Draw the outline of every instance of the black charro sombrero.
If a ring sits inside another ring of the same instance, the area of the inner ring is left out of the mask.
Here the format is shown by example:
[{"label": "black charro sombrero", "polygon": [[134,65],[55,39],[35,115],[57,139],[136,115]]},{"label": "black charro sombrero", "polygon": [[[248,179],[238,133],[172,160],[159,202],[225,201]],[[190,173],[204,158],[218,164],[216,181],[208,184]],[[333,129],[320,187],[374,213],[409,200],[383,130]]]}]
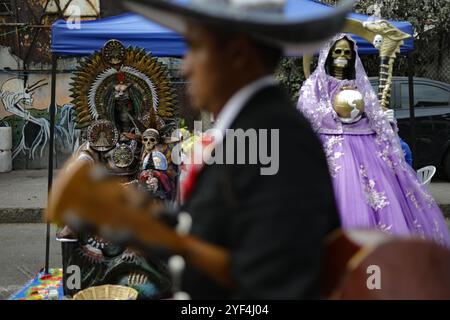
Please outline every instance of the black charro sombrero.
[{"label": "black charro sombrero", "polygon": [[302,0],[123,0],[126,7],[131,10],[182,34],[186,34],[186,25],[188,21],[198,22],[232,31],[242,32],[269,44],[284,48],[288,52],[300,50],[314,49],[322,42],[337,33],[344,26],[347,13],[351,10],[354,0],[343,0],[337,7],[319,6],[312,1]]}]

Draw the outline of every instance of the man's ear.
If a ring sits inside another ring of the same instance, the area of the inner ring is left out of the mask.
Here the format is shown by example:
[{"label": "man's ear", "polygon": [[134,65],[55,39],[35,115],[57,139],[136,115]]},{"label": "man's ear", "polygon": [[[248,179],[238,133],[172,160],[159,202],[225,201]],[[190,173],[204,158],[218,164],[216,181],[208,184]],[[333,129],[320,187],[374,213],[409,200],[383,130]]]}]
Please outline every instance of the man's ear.
[{"label": "man's ear", "polygon": [[248,65],[249,59],[252,55],[251,44],[249,38],[244,35],[237,35],[229,44],[228,48],[232,64],[235,68],[241,70],[247,65]]}]

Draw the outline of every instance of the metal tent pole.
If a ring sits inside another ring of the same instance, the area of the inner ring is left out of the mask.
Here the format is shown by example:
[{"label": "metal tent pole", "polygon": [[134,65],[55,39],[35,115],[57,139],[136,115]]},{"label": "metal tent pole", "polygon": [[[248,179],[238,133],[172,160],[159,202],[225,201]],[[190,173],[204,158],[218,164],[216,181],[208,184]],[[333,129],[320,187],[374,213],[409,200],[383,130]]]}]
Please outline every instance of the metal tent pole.
[{"label": "metal tent pole", "polygon": [[[52,68],[51,91],[51,101],[49,110],[50,116],[50,131],[49,148],[48,171],[48,192],[50,192],[53,180],[53,173],[54,145],[55,118],[56,114],[56,78],[57,60],[57,56],[54,54],[52,54]],[[45,274],[49,274],[49,266],[50,244],[50,223],[47,222],[46,229],[46,241],[45,264]]]}]

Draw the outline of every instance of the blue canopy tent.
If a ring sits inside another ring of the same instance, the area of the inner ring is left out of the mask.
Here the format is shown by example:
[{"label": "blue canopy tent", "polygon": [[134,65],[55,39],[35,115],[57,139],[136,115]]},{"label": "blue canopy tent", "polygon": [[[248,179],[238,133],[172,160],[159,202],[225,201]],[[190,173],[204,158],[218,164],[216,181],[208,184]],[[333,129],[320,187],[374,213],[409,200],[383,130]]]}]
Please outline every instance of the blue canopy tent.
[{"label": "blue canopy tent", "polygon": [[127,46],[133,45],[145,49],[150,52],[155,56],[166,57],[182,57],[186,49],[186,45],[182,36],[172,31],[154,23],[138,15],[128,13],[117,16],[91,21],[80,22],[79,29],[73,29],[74,25],[69,24],[63,20],[59,20],[54,23],[52,27],[52,53],[59,56],[63,55],[82,56],[90,55],[101,48],[109,39],[116,39],[121,41]]},{"label": "blue canopy tent", "polygon": [[[116,39],[121,41],[126,45],[134,45],[145,49],[150,52],[155,56],[174,57],[182,57],[186,50],[186,45],[182,36],[170,30],[153,23],[138,15],[127,13],[118,16],[92,21],[81,22],[79,28],[74,28],[75,26],[63,20],[59,20],[54,23],[52,27],[52,53],[58,56],[66,55],[77,56],[82,56],[91,54],[98,50],[103,46],[105,42],[111,39]],[[310,11],[325,10],[329,10],[328,6],[308,0],[298,0],[292,10],[305,10]],[[363,55],[372,54],[377,54],[378,50],[371,44],[362,38],[354,36],[359,48],[359,54]],[[403,22],[389,21],[403,32],[413,35],[413,30],[412,25],[408,22]],[[414,49],[412,37],[404,42],[406,43],[401,47],[401,53],[407,53]],[[370,17],[362,14],[350,13],[349,18],[361,21],[367,21]]]},{"label": "blue canopy tent", "polygon": [[[100,49],[109,39],[116,39],[127,45],[132,45],[141,47],[155,56],[176,57],[182,57],[187,49],[182,36],[172,31],[153,23],[138,15],[128,13],[117,16],[93,21],[82,21],[79,26],[63,20],[56,21],[52,27],[52,72],[50,118],[50,142],[48,188],[51,188],[53,177],[53,160],[54,128],[56,104],[56,72],[58,56],[82,56],[89,55]],[[285,9],[287,13],[300,11],[312,16],[320,15],[331,8],[324,4],[309,0],[298,0],[290,3],[289,7]],[[372,45],[363,39],[355,36],[359,49],[359,54],[377,54],[378,52]],[[412,35],[414,30],[409,22],[400,22],[390,21],[399,29]],[[413,51],[413,39],[408,39],[401,49],[402,53],[407,53]],[[44,270],[48,271],[49,234],[50,229],[47,225],[46,266]],[[353,13],[348,18],[364,21],[368,20],[369,16]],[[410,80],[410,95],[412,96],[412,84]],[[412,122],[415,113],[412,108]],[[412,81],[412,67],[410,72]]]}]

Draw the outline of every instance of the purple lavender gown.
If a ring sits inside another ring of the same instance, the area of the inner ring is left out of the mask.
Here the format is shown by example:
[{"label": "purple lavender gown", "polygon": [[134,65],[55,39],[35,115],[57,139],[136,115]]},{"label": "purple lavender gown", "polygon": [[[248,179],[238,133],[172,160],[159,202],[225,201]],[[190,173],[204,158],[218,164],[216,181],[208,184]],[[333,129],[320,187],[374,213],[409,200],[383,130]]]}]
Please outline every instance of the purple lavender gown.
[{"label": "purple lavender gown", "polygon": [[[325,67],[326,60],[333,43],[345,36],[342,34],[337,36],[322,49],[317,69],[305,82],[300,92],[298,108],[309,120],[322,141],[328,161],[342,223],[344,229],[371,229],[375,228],[396,236],[417,236],[435,241],[450,247],[449,231],[442,213],[430,193],[418,182],[416,174],[405,162],[398,136],[385,116],[357,53],[355,62],[356,80],[339,80],[327,74]],[[352,124],[342,124],[332,106],[332,102],[335,95],[342,86],[356,86],[363,96],[365,103],[365,113],[361,120]]]}]

